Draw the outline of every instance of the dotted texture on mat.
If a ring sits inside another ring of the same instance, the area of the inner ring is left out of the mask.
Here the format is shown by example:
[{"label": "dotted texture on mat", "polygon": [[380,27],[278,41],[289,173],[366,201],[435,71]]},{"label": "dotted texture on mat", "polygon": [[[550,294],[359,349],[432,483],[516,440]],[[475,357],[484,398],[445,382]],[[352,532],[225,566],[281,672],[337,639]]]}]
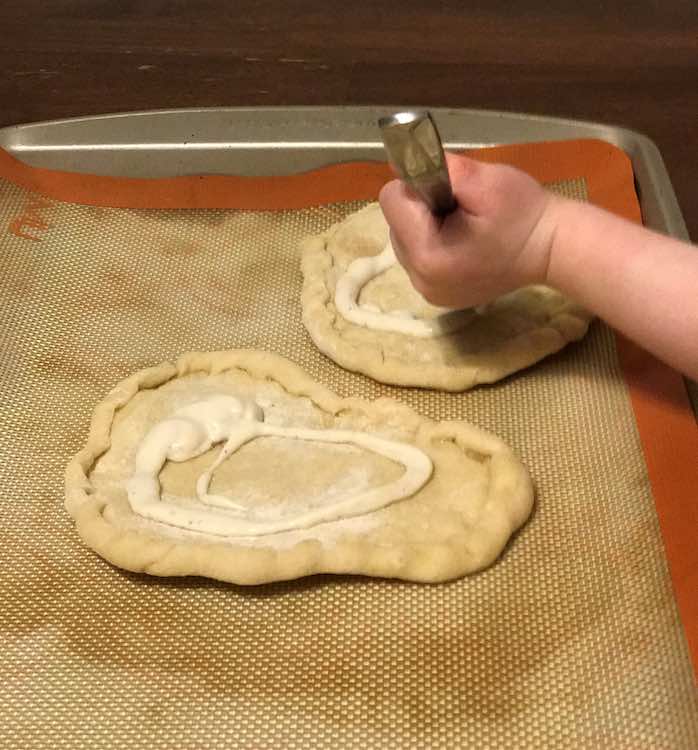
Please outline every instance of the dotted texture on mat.
[{"label": "dotted texture on mat", "polygon": [[[698,707],[687,649],[676,610],[640,445],[611,333],[597,322],[582,342],[503,382],[459,395],[386,387],[337,367],[314,348],[301,323],[298,241],[359,208],[357,203],[281,212],[120,210],[60,204],[32,208],[33,197],[17,187],[0,183],[0,487],[0,748],[457,748],[698,748]],[[249,589],[196,579],[166,580],[123,573],[82,546],[63,507],[63,467],[85,439],[92,408],[117,381],[139,368],[176,357],[181,351],[255,347],[285,354],[341,395],[396,396],[430,417],[468,420],[502,437],[520,454],[537,484],[535,513],[491,569],[452,584],[430,586],[348,577],[325,576]],[[555,188],[583,198],[584,184],[578,180]],[[24,239],[6,230],[24,214]]]}]

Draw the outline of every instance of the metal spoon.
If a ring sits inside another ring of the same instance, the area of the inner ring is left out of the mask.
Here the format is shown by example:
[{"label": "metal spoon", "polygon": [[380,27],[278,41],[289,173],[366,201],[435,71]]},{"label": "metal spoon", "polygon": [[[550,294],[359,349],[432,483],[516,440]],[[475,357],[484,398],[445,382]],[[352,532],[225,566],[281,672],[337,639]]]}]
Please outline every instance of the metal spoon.
[{"label": "metal spoon", "polygon": [[456,208],[456,202],[452,190],[441,140],[435,124],[429,112],[425,111],[405,111],[381,118],[378,123],[389,161],[401,179],[422,198],[434,215],[444,217]]}]

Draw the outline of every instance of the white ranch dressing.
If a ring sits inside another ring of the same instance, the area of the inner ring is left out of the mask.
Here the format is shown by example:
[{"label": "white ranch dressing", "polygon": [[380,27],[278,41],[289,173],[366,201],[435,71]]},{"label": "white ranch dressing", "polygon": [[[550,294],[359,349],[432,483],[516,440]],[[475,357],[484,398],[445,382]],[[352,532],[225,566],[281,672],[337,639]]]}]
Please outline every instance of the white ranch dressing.
[{"label": "white ranch dressing", "polygon": [[436,337],[452,333],[464,327],[472,318],[472,310],[456,310],[446,312],[432,319],[418,319],[406,310],[387,313],[366,305],[361,305],[358,300],[362,288],[372,279],[395,265],[397,261],[392,244],[388,240],[382,252],[376,255],[363,257],[354,260],[338,280],[335,289],[335,307],[345,319],[357,325],[374,330],[395,332],[422,338]]},{"label": "white ranch dressing", "polygon": [[[145,518],[189,530],[221,536],[258,536],[308,528],[320,524],[370,513],[413,495],[429,480],[433,467],[431,459],[422,451],[411,445],[356,431],[340,430],[325,430],[265,425],[263,411],[255,401],[224,395],[217,395],[184,407],[152,427],[138,446],[133,476],[127,482],[128,499],[133,511]],[[294,516],[280,519],[254,518],[254,512],[226,497],[208,492],[212,474],[221,463],[246,443],[264,435],[302,440],[356,445],[400,463],[405,470],[401,477],[387,484],[345,497],[329,505],[312,509]],[[183,504],[163,500],[158,476],[166,461],[182,462],[202,454],[224,440],[220,453],[209,469],[199,476],[196,486],[198,502]]]}]

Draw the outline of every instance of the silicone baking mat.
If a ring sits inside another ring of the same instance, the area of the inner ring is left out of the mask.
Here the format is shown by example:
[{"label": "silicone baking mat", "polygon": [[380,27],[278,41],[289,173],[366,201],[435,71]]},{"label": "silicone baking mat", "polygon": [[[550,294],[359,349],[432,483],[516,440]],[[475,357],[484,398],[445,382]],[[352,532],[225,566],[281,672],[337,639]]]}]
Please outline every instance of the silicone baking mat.
[{"label": "silicone baking mat", "polygon": [[[0,747],[249,748],[363,747],[694,748],[698,745],[698,705],[687,640],[696,628],[690,593],[696,576],[677,510],[694,500],[698,439],[679,378],[596,323],[584,341],[499,384],[460,394],[386,387],[335,366],[314,348],[300,323],[299,241],[362,206],[388,177],[383,165],[352,164],[286,178],[188,178],[147,181],[78,176],[28,169],[0,153],[1,280],[0,377],[2,392],[0,443],[2,565],[0,569]],[[235,347],[270,349],[292,359],[341,395],[391,395],[433,418],[466,419],[501,436],[520,454],[536,481],[535,514],[491,569],[453,583],[429,586],[353,577],[320,577],[247,589],[200,579],[159,579],[120,572],[82,546],[62,505],[64,465],[85,439],[92,407],[116,382],[136,369],[173,358],[183,351]],[[637,218],[628,163],[622,153],[598,141],[493,149],[478,156],[519,164],[560,191]]]}]

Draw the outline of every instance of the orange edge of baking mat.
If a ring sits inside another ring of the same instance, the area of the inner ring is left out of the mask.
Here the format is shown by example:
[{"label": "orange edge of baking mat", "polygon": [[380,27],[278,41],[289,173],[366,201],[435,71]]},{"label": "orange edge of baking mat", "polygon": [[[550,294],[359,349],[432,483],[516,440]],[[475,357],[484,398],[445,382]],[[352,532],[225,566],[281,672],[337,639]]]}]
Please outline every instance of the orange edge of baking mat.
[{"label": "orange edge of baking mat", "polygon": [[[260,210],[292,209],[343,201],[375,199],[382,185],[392,176],[387,164],[379,162],[352,162],[337,164],[299,174],[269,177],[210,175],[150,179],[87,175],[30,167],[0,149],[0,177],[56,200],[93,205],[132,208],[230,208]],[[698,505],[694,502],[698,487],[698,429],[681,375],[677,373],[623,337],[617,336],[619,359],[630,394],[664,542],[674,592],[693,661],[694,671],[698,676],[698,582],[698,544],[694,536],[698,525]],[[630,160],[622,150],[603,141],[582,139],[571,141],[519,144],[473,150],[468,153],[482,161],[507,163],[529,172],[543,183],[585,177],[590,202],[633,221],[641,222]]]},{"label": "orange edge of baking mat", "polygon": [[[28,166],[0,148],[0,176],[20,186],[55,200],[104,207],[173,209],[182,208],[222,208],[260,210],[293,209],[344,201],[375,199],[381,187],[393,175],[385,162],[353,162],[339,163],[302,173],[267,177],[252,177],[228,175],[194,175],[166,178],[125,178],[67,172]],[[594,140],[571,141],[502,146],[464,152],[481,160],[512,163],[533,174],[542,182],[560,181],[585,176],[591,165],[604,180],[595,180],[593,201],[617,213],[628,214],[628,201],[618,198],[618,188],[628,176],[632,185],[632,174],[622,151],[602,141]],[[640,219],[638,208],[630,217]],[[609,171],[614,169],[614,181],[609,180]]]}]

